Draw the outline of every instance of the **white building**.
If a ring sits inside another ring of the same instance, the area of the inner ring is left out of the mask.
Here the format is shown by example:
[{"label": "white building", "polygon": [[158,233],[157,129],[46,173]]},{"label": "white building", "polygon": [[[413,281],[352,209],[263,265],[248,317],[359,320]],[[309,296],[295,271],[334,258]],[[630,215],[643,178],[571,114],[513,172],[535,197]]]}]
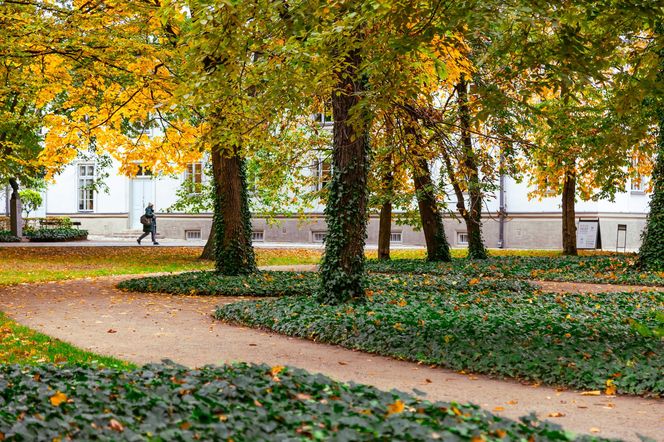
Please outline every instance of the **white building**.
[{"label": "white building", "polygon": [[[177,200],[176,192],[185,181],[197,185],[206,179],[202,163],[190,164],[185,172],[177,176],[154,176],[141,172],[133,179],[113,172],[105,180],[109,192],[96,192],[88,189],[89,184],[99,173],[94,162],[80,161],[69,165],[45,191],[43,206],[32,217],[68,216],[93,235],[130,238],[136,236],[141,228],[139,219],[149,201],[154,203],[159,216],[158,227],[162,237],[176,239],[207,239],[212,219],[212,213],[194,214],[166,212]],[[546,249],[561,248],[561,218],[560,197],[546,198],[540,201],[528,199],[529,187],[505,176],[503,194],[506,216],[502,222],[498,216],[500,202],[498,195],[485,201],[483,234],[487,247],[501,247],[500,229],[501,221],[503,225],[502,246],[506,248],[523,248]],[[598,219],[601,232],[601,244],[604,250],[616,250],[616,245],[633,251],[638,248],[648,209],[649,197],[645,192],[641,181],[633,180],[625,191],[617,194],[615,201],[578,202],[576,208],[577,219]],[[312,243],[322,242],[326,231],[322,207],[318,206],[310,211],[305,222],[295,217],[277,217],[276,223],[269,223],[258,215],[253,219],[254,241]],[[451,246],[462,247],[467,243],[465,224],[448,213],[445,218],[446,233]],[[394,224],[391,237],[395,243],[406,245],[424,245],[423,233],[408,226],[401,226]],[[377,244],[378,218],[372,215],[369,223],[367,244]],[[321,181],[329,171],[320,166],[317,172]],[[617,233],[619,224],[625,226],[626,232]],[[449,209],[455,209],[455,202],[450,202]],[[7,209],[4,202],[0,207]],[[6,193],[0,199],[8,198]]]}]

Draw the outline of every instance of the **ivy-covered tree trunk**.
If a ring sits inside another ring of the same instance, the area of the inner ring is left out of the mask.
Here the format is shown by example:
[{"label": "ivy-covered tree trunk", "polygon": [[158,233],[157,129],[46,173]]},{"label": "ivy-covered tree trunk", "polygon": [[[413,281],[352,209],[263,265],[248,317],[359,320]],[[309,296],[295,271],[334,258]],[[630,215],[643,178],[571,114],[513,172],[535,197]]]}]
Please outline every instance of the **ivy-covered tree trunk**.
[{"label": "ivy-covered tree trunk", "polygon": [[468,101],[468,84],[463,77],[455,87],[458,97],[463,155],[462,165],[467,179],[467,186],[470,199],[470,205],[469,210],[464,214],[462,214],[466,224],[468,236],[468,258],[473,259],[487,259],[487,252],[482,237],[481,227],[482,205],[482,192],[479,174],[479,168],[475,159],[470,130],[470,111]]},{"label": "ivy-covered tree trunk", "polygon": [[251,241],[251,222],[246,185],[245,166],[245,160],[239,156],[237,150],[228,151],[220,147],[215,147],[212,152],[213,174],[215,182],[214,215],[214,231],[215,265],[217,272],[226,275],[237,275],[251,273],[257,271],[253,247]]},{"label": "ivy-covered tree trunk", "polygon": [[368,192],[367,187],[369,140],[369,118],[359,106],[364,87],[364,82],[358,72],[362,60],[359,51],[353,50],[346,57],[344,66],[337,74],[337,84],[331,98],[334,122],[333,133],[333,174],[329,189],[328,199],[325,214],[328,229],[325,242],[325,252],[320,266],[321,288],[318,298],[321,303],[330,304],[338,304],[353,300],[364,300],[365,296],[363,285],[364,273],[364,248],[366,239],[367,207]]},{"label": "ivy-covered tree trunk", "polygon": [[[639,264],[644,268],[655,271],[664,271],[664,103],[659,100],[656,104],[656,114],[659,120],[659,132],[657,142],[657,156],[651,182],[653,191],[649,205],[649,212],[645,229],[642,235],[642,244],[639,251]],[[664,83],[664,50],[660,50],[660,68],[658,77],[660,84]],[[661,36],[664,32],[664,26],[661,22],[657,27],[657,33]],[[662,96],[657,98],[662,101]]]},{"label": "ivy-covered tree trunk", "polygon": [[568,169],[565,173],[563,185],[562,200],[562,223],[563,255],[578,255],[576,243],[577,238],[576,229],[575,200],[576,192],[576,172],[572,169]]},{"label": "ivy-covered tree trunk", "polygon": [[442,261],[447,262],[451,261],[451,255],[444,229],[442,217],[437,202],[434,190],[434,186],[426,159],[418,159],[413,171],[413,180],[427,249],[427,261]]}]

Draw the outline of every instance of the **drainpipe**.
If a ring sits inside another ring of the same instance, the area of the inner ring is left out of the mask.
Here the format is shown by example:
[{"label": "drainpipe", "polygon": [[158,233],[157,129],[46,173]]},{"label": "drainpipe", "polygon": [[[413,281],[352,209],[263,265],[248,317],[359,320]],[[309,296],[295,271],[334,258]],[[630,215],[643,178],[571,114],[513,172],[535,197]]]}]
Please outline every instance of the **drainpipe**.
[{"label": "drainpipe", "polygon": [[501,148],[500,159],[500,171],[499,194],[499,231],[498,248],[502,249],[505,248],[504,228],[505,222],[505,181],[504,166],[505,156]]}]

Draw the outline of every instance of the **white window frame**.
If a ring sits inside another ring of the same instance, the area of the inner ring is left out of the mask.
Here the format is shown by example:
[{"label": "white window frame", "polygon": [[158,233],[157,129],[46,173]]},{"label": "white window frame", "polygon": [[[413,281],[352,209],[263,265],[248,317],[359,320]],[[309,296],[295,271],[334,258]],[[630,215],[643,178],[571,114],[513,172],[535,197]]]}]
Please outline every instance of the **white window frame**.
[{"label": "white window frame", "polygon": [[403,241],[403,236],[402,232],[390,232],[390,243],[402,243]]},{"label": "white window frame", "polygon": [[[468,246],[469,242],[469,240],[468,233],[464,231],[457,231],[456,234],[456,239],[457,245],[466,246]],[[465,236],[465,240],[464,242],[462,238]]]},{"label": "white window frame", "polygon": [[251,234],[251,238],[252,242],[264,242],[264,231],[262,230],[253,230]]},{"label": "white window frame", "polygon": [[[184,181],[186,185],[190,186],[190,195],[199,195],[202,191],[204,183],[204,164],[201,162],[195,162],[193,163],[188,163],[185,170],[184,175]],[[199,178],[199,182],[195,181],[198,176]],[[195,191],[198,187],[199,191]]]},{"label": "white window frame", "polygon": [[[331,159],[327,159],[319,158],[312,167],[313,172],[315,176],[314,190],[320,191],[331,181],[332,177],[332,163]],[[325,172],[327,175],[327,180],[323,180]]]},{"label": "white window frame", "polygon": [[630,189],[631,193],[640,194],[645,193],[645,179],[643,176],[639,175],[638,176],[630,179]]},{"label": "white window frame", "polygon": [[327,231],[312,231],[312,242],[317,243],[323,243],[328,233]]},{"label": "white window frame", "polygon": [[[94,185],[94,181],[96,176],[96,164],[87,162],[85,163],[77,163],[77,212],[94,212],[96,204],[95,203],[95,194],[94,189],[89,187]],[[92,169],[92,174],[88,174],[90,166]],[[85,169],[83,174],[80,172],[83,167]]]}]

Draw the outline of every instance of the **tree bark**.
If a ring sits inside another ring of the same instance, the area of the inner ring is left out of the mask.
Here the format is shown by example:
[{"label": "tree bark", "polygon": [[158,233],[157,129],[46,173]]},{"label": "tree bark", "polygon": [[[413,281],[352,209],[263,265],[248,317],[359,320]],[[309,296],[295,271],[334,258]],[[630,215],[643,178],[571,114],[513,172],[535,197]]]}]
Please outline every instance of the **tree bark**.
[{"label": "tree bark", "polygon": [[257,271],[254,253],[251,241],[251,223],[247,195],[244,159],[240,157],[237,148],[232,151],[228,151],[216,145],[212,150],[213,175],[215,182],[215,209],[214,230],[215,264],[217,272],[226,275],[235,275],[251,273]]},{"label": "tree bark", "polygon": [[576,175],[574,169],[568,169],[565,173],[563,185],[562,202],[562,224],[563,246],[563,254],[574,256],[578,254],[576,243],[576,225],[575,206],[576,184]]},{"label": "tree bark", "polygon": [[338,304],[352,300],[364,301],[365,297],[363,286],[368,194],[367,187],[369,140],[369,117],[358,105],[365,88],[365,81],[360,78],[359,68],[362,60],[358,50],[352,50],[345,58],[344,67],[336,73],[337,84],[331,98],[334,122],[333,133],[333,173],[325,213],[328,230],[325,242],[325,252],[320,266],[321,288],[318,298],[321,303],[330,304]]},{"label": "tree bark", "polygon": [[427,261],[442,261],[447,262],[451,261],[451,256],[448,242],[445,234],[443,222],[436,198],[434,185],[426,158],[422,157],[419,147],[419,138],[413,122],[405,123],[405,133],[409,138],[409,142],[412,143],[411,148],[414,158],[412,170],[412,177],[416,194],[421,221],[427,249]]},{"label": "tree bark", "polygon": [[468,84],[463,76],[455,87],[457,94],[459,106],[459,116],[460,120],[463,156],[462,161],[464,171],[467,178],[467,186],[470,199],[470,206],[468,211],[463,211],[462,216],[466,224],[468,236],[468,257],[472,259],[487,259],[487,253],[483,242],[481,228],[482,192],[479,176],[479,169],[477,164],[470,131],[470,111],[468,101]]},{"label": "tree bark", "polygon": [[390,243],[392,219],[392,205],[391,201],[393,193],[393,186],[392,159],[389,154],[385,161],[386,169],[382,179],[382,190],[384,194],[384,198],[380,213],[379,223],[378,244],[378,260],[390,260]]},{"label": "tree bark", "polygon": [[210,230],[209,236],[207,240],[202,253],[199,259],[206,260],[215,260],[215,246],[214,248],[215,240],[215,232],[214,223],[213,223]]},{"label": "tree bark", "polygon": [[378,241],[378,260],[390,260],[390,242],[392,218],[392,203],[388,200],[383,203],[380,213]]}]

